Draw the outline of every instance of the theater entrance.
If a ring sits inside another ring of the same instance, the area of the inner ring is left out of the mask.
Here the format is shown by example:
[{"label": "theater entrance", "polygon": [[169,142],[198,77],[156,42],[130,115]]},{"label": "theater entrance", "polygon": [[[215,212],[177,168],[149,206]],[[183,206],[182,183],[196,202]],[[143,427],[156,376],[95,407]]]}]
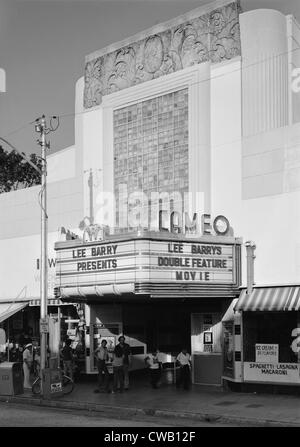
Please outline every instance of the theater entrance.
[{"label": "theater entrance", "polygon": [[123,306],[123,315],[124,333],[136,337],[136,336],[146,344],[148,352],[155,348],[159,348],[159,351],[173,355],[177,355],[184,346],[190,352],[191,346],[190,312],[181,305],[168,302],[166,303],[152,303],[132,306],[128,304]]},{"label": "theater entrance", "polygon": [[165,363],[172,363],[183,347],[192,355],[192,380],[194,384],[220,385],[222,372],[222,348],[221,344],[222,328],[221,319],[231,301],[222,298],[206,299],[195,298],[187,300],[181,300],[175,299],[165,300],[133,302],[106,304],[94,304],[86,305],[89,324],[89,331],[87,343],[90,347],[88,353],[90,358],[88,372],[96,372],[93,362],[93,351],[100,338],[105,336],[109,342],[117,343],[119,335],[124,334],[132,352],[132,361],[131,370],[145,369],[145,355],[155,348],[159,349]]}]

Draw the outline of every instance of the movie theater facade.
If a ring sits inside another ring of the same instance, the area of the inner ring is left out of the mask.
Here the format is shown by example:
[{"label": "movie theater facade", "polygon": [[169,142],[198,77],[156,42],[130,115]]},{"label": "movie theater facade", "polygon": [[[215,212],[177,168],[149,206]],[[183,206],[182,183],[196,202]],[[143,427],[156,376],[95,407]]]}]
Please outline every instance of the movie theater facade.
[{"label": "movie theater facade", "polygon": [[[174,356],[185,346],[193,356],[193,379],[195,383],[221,384],[223,366],[222,347],[222,317],[232,301],[239,293],[241,270],[241,240],[224,234],[230,229],[224,226],[219,235],[207,234],[199,236],[196,225],[193,233],[185,234],[166,231],[152,232],[140,229],[136,232],[108,235],[103,240],[88,242],[75,240],[57,243],[57,274],[60,298],[68,302],[73,301],[85,303],[86,344],[86,357],[87,373],[95,370],[94,351],[98,345],[99,338],[106,337],[114,346],[120,333],[124,333],[133,353],[131,369],[144,368],[145,354],[155,348],[159,349],[164,363],[172,364]],[[219,222],[223,222],[223,216],[218,216]]]},{"label": "movie theater facade", "polygon": [[[133,369],[144,367],[143,358],[150,348],[158,347],[168,364],[184,345],[193,355],[193,379],[194,383],[221,384],[222,377],[231,382],[300,383],[298,346],[300,294],[300,207],[300,125],[295,121],[300,95],[288,90],[293,68],[300,64],[294,45],[300,47],[300,28],[293,18],[269,9],[241,12],[239,2],[221,0],[202,7],[86,56],[84,77],[76,83],[75,118],[75,145],[48,157],[49,269],[49,313],[54,319],[60,312],[65,334],[82,347],[84,372],[97,374],[93,353],[100,339],[106,337],[111,348],[123,332],[133,351]],[[39,186],[1,195],[0,251],[5,254],[1,259],[0,303],[22,301],[31,326],[38,337],[39,295],[40,214],[38,203]],[[245,247],[241,239],[256,243],[255,286],[251,293],[245,288],[247,276]],[[55,341],[49,336],[52,351],[57,353],[60,325],[57,318]],[[261,361],[272,366],[260,369]],[[21,325],[17,318],[9,327]],[[268,373],[280,369],[288,374]],[[12,271],[19,271],[11,282]]]},{"label": "movie theater facade", "polygon": [[119,333],[124,333],[133,351],[133,369],[143,368],[145,353],[156,347],[169,362],[185,346],[194,356],[194,382],[220,384],[222,373],[222,318],[233,298],[237,297],[241,280],[241,240],[235,238],[227,218],[220,215],[210,216],[211,189],[210,140],[211,130],[209,117],[211,64],[222,64],[240,55],[239,8],[237,3],[220,2],[195,11],[92,54],[86,58],[84,90],[84,109],[83,134],[85,145],[83,162],[90,174],[90,181],[86,186],[86,218],[83,225],[83,240],[56,243],[56,267],[58,294],[62,301],[85,302],[87,371],[95,371],[94,354],[99,338],[106,336],[113,345]]}]

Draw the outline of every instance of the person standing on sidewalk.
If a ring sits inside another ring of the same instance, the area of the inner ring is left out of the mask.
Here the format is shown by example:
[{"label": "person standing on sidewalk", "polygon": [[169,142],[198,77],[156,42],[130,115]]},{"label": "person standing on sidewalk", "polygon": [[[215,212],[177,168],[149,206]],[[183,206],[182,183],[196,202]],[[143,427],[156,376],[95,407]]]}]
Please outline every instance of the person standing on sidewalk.
[{"label": "person standing on sidewalk", "polygon": [[61,352],[63,362],[64,374],[70,377],[72,381],[73,379],[73,351],[71,347],[72,340],[71,339],[67,339],[63,348]]},{"label": "person standing on sidewalk", "polygon": [[125,337],[126,336],[122,335],[118,338],[119,343],[117,346],[122,350],[123,356],[123,360],[124,380],[124,389],[127,390],[129,389],[129,369],[131,357],[131,352],[129,344],[125,343]]},{"label": "person standing on sidewalk", "polygon": [[31,343],[30,343],[25,346],[25,348],[23,352],[23,362],[24,382],[24,389],[31,389],[30,374],[32,365],[33,365],[33,348]]},{"label": "person standing on sidewalk", "polygon": [[191,357],[186,348],[183,348],[179,354],[178,355],[176,359],[177,364],[179,364],[180,368],[179,373],[179,377],[177,382],[176,385],[177,388],[180,388],[181,384],[183,384],[184,390],[188,390],[190,386],[190,375],[191,361]]},{"label": "person standing on sidewalk", "polygon": [[116,393],[118,389],[118,383],[119,385],[119,389],[120,393],[123,393],[124,387],[124,361],[123,352],[119,345],[118,344],[115,348],[113,355],[113,359],[112,363],[113,369],[113,393]]},{"label": "person standing on sidewalk", "polygon": [[98,347],[95,352],[95,357],[97,358],[98,376],[98,388],[93,392],[98,393],[100,392],[103,385],[103,373],[104,375],[104,387],[106,392],[109,392],[109,374],[106,363],[107,362],[109,357],[107,347],[107,340],[103,339]]},{"label": "person standing on sidewalk", "polygon": [[153,349],[150,354],[149,353],[145,359],[145,361],[149,368],[150,374],[150,382],[153,389],[157,389],[158,387],[158,383],[161,377],[161,363],[159,359],[159,352],[157,349]]}]

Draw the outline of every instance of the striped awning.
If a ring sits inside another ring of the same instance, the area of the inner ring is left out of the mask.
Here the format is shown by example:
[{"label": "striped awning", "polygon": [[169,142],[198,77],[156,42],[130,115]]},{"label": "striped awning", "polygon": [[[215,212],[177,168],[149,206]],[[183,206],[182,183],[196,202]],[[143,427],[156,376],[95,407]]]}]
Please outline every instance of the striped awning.
[{"label": "striped awning", "polygon": [[0,303],[0,323],[7,319],[28,305],[28,301],[24,301],[26,302],[6,302]]},{"label": "striped awning", "polygon": [[300,286],[283,286],[281,287],[255,287],[250,295],[247,294],[247,289],[243,290],[237,303],[234,310],[237,311],[300,311]]}]

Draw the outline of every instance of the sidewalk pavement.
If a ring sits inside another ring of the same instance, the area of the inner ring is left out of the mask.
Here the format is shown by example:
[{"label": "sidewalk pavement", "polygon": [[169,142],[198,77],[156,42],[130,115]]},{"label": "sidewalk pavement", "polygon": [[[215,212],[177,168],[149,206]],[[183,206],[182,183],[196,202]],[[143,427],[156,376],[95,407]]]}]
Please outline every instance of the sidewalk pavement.
[{"label": "sidewalk pavement", "polygon": [[300,396],[246,393],[226,391],[219,387],[213,387],[193,385],[189,391],[181,389],[177,390],[175,386],[164,384],[157,390],[151,388],[149,383],[143,378],[138,377],[131,380],[131,389],[121,394],[94,393],[96,386],[96,376],[88,379],[82,379],[77,383],[73,392],[69,395],[49,400],[43,400],[29,392],[18,396],[0,396],[0,401],[23,403],[61,408],[94,411],[100,412],[102,416],[134,418],[135,415],[146,416],[155,416],[175,419],[182,418],[182,426],[188,420],[236,424],[246,426],[278,426],[300,427]]}]

